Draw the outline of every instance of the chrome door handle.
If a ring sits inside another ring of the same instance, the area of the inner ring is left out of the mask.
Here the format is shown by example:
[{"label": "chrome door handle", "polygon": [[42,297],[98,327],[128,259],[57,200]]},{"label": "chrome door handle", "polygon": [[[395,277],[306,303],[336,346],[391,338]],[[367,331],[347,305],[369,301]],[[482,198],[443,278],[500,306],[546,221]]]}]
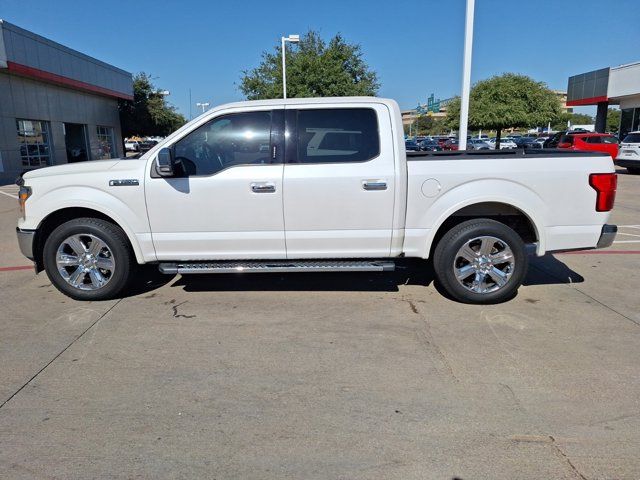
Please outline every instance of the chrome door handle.
[{"label": "chrome door handle", "polygon": [[367,180],[363,181],[363,189],[366,190],[386,190],[387,188],[387,183],[383,181],[365,181]]},{"label": "chrome door handle", "polygon": [[250,184],[251,188],[251,190],[255,193],[274,193],[276,190],[275,184],[271,183],[261,182],[255,182]]}]

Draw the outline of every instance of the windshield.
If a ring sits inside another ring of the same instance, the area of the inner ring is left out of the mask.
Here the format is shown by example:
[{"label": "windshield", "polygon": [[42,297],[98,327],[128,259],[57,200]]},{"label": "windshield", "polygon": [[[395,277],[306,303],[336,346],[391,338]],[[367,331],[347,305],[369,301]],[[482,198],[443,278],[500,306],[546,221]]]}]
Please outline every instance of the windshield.
[{"label": "windshield", "polygon": [[625,143],[640,143],[640,133],[633,133],[626,136],[623,141]]}]

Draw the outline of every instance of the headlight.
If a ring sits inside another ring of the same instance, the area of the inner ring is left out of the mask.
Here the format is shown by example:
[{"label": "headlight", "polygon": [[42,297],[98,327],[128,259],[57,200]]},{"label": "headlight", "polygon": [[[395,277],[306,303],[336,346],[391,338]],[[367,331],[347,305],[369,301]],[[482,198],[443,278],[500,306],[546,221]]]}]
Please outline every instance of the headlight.
[{"label": "headlight", "polygon": [[25,186],[21,186],[18,193],[18,198],[20,213],[24,220],[26,213],[25,207],[27,199],[31,196],[32,192],[31,187]]}]

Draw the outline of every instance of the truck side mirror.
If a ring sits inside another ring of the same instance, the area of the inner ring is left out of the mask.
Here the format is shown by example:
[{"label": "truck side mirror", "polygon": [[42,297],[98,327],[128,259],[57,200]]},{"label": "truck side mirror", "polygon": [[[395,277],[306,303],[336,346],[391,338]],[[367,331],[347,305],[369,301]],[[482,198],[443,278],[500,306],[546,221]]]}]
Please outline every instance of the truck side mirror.
[{"label": "truck side mirror", "polygon": [[156,169],[158,174],[163,177],[171,177],[175,175],[175,162],[173,157],[173,153],[171,149],[166,147],[159,150],[156,160]]}]

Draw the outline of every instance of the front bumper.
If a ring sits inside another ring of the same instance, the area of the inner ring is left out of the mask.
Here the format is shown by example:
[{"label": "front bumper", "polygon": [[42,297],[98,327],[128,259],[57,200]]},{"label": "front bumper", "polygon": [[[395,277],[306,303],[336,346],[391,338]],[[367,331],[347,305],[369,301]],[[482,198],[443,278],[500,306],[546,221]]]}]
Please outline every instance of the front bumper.
[{"label": "front bumper", "polygon": [[33,261],[34,260],[33,247],[36,230],[23,230],[19,228],[16,228],[16,232],[19,246],[20,250],[24,256]]},{"label": "front bumper", "polygon": [[616,236],[617,230],[618,230],[616,225],[605,224],[602,228],[601,234],[597,244],[596,248],[605,248],[611,246]]}]

